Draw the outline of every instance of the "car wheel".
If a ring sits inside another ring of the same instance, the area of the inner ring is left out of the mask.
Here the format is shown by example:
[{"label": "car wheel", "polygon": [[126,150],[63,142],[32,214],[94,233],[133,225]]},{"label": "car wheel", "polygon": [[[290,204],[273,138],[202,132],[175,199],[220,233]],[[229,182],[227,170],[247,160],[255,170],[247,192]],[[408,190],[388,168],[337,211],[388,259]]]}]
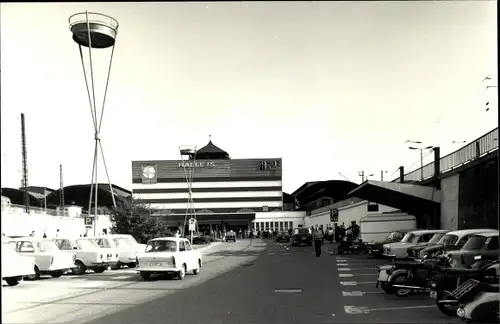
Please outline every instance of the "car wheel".
[{"label": "car wheel", "polygon": [[61,270],[56,270],[58,271],[53,271],[49,274],[54,278],[58,278],[62,276],[63,275],[63,271]]},{"label": "car wheel", "polygon": [[85,274],[85,273],[87,269],[85,265],[82,261],[78,260],[75,263],[75,267],[71,270],[73,274],[77,275],[81,275]]},{"label": "car wheel", "polygon": [[40,273],[39,269],[35,264],[34,270],[35,274],[27,276],[27,279],[32,280],[36,280],[40,279]]},{"label": "car wheel", "polygon": [[141,270],[140,275],[144,281],[146,281],[150,280],[150,274],[151,273],[142,271]]},{"label": "car wheel", "polygon": [[122,265],[121,262],[118,261],[115,265],[111,266],[111,269],[114,270],[118,270],[120,269]]},{"label": "car wheel", "polygon": [[127,264],[128,268],[135,268],[136,267],[136,263],[134,262],[129,263]]},{"label": "car wheel", "polygon": [[193,270],[193,274],[196,275],[198,275],[200,273],[201,265],[201,260],[198,260],[198,264],[196,269]]},{"label": "car wheel", "polygon": [[178,272],[177,277],[179,280],[183,280],[185,278],[186,272],[186,266],[187,265],[183,264],[180,271]]},{"label": "car wheel", "polygon": [[97,267],[93,269],[95,273],[102,273],[108,268],[106,267]]},{"label": "car wheel", "polygon": [[20,282],[22,279],[22,277],[9,277],[11,278],[6,278],[4,279],[7,283],[9,286],[17,286]]}]

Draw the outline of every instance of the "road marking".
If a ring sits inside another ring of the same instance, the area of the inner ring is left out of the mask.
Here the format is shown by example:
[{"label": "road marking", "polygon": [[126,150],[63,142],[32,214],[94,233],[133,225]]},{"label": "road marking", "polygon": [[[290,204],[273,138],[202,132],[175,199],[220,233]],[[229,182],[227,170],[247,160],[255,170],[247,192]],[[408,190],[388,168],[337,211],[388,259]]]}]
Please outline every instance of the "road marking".
[{"label": "road marking", "polygon": [[338,268],[338,271],[351,271],[351,269],[349,268]]},{"label": "road marking", "polygon": [[357,314],[355,315],[363,314],[367,314],[371,311],[367,308],[369,307],[361,306],[344,306],[345,313],[348,314],[352,315]]},{"label": "road marking", "polygon": [[283,253],[283,255],[290,255],[292,253]]},{"label": "road marking", "polygon": [[111,277],[112,280],[120,280],[132,278],[135,276],[117,276],[115,277]]},{"label": "road marking", "polygon": [[351,274],[339,274],[340,279],[341,278],[345,278],[352,277],[354,276]]},{"label": "road marking", "polygon": [[420,309],[433,308],[437,307],[434,305],[418,305],[414,306],[408,306],[396,307],[378,308],[370,309],[370,311],[386,311],[403,310]]},{"label": "road marking", "polygon": [[300,293],[304,290],[300,289],[275,289],[274,292],[277,293]]},{"label": "road marking", "polygon": [[269,252],[268,255],[275,255],[277,253],[271,252]]},{"label": "road marking", "polygon": [[375,284],[375,282],[371,281],[362,282],[352,281],[341,281],[340,284],[344,286],[353,286],[360,285],[371,284]]},{"label": "road marking", "polygon": [[[364,267],[362,268],[351,268],[352,271],[369,270],[376,270],[376,268],[372,267]],[[341,271],[340,269],[337,270]]]},{"label": "road marking", "polygon": [[348,261],[345,259],[336,259],[337,263],[343,263]]},{"label": "road marking", "polygon": [[368,294],[375,294],[386,293],[383,291],[368,292],[358,291],[342,291],[342,295],[345,297],[351,297],[349,296],[357,297],[364,296]]},{"label": "road marking", "polygon": [[[378,274],[374,272],[375,273],[356,273],[355,276],[378,276]],[[352,273],[351,276],[353,276]]]}]

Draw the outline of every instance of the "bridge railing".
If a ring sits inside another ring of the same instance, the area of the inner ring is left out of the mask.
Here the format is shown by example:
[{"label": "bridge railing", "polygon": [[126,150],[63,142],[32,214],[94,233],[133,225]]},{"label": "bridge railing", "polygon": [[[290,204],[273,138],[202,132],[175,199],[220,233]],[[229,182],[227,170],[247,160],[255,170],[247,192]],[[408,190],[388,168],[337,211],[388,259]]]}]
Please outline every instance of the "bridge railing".
[{"label": "bridge railing", "polygon": [[[479,158],[497,149],[498,149],[498,127],[477,139],[464,146],[458,150],[447,155],[441,158],[440,163],[440,173],[444,173],[454,169]],[[434,161],[423,166],[423,172],[419,168],[404,175],[404,181],[416,181],[428,179],[434,176]],[[392,181],[395,182],[399,181],[399,178]],[[422,178],[422,173],[423,173],[423,179]]]}]

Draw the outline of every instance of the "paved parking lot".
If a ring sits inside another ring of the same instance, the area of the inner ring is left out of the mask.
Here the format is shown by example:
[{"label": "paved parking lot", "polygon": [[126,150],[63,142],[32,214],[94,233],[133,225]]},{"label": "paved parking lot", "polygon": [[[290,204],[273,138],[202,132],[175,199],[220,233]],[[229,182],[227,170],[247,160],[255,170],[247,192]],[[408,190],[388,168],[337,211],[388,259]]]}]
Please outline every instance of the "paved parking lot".
[{"label": "paved parking lot", "polygon": [[378,274],[375,268],[376,265],[390,264],[387,260],[374,259],[368,256],[344,255],[331,255],[335,261],[337,276],[342,295],[345,315],[349,318],[349,322],[365,322],[368,320],[375,322],[379,321],[385,323],[392,322],[397,323],[457,323],[461,321],[457,318],[451,318],[441,313],[435,305],[435,301],[431,299],[425,294],[416,294],[402,298],[395,295],[387,295],[380,287],[376,289],[375,284]]},{"label": "paved parking lot", "polygon": [[67,275],[57,279],[47,278],[32,282],[26,281],[15,287],[3,287],[2,324],[57,324],[61,323],[118,324],[152,324],[163,323],[167,318],[169,324],[195,323],[200,324],[282,324],[376,323],[459,323],[458,318],[449,318],[441,314],[432,301],[423,295],[404,298],[386,295],[380,288],[375,288],[376,272],[375,265],[387,262],[356,256],[338,256],[327,253],[328,244],[321,258],[316,258],[313,247],[293,247],[285,243],[278,244],[270,240],[253,239],[221,244],[204,252],[205,265],[199,276],[189,275],[182,281],[159,278],[145,283],[134,270],[125,268],[115,271],[107,271],[101,274],[89,273],[83,276]]}]

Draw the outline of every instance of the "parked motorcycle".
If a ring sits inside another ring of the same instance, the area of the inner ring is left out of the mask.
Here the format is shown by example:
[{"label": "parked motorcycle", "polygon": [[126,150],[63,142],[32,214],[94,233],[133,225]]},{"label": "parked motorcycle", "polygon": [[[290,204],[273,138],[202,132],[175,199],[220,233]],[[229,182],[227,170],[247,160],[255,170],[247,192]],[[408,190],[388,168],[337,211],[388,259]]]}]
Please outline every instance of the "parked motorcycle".
[{"label": "parked motorcycle", "polygon": [[487,284],[474,279],[470,279],[456,289],[450,294],[450,298],[455,299],[459,304],[456,314],[463,320],[487,323],[495,323],[499,322],[499,288],[498,284]]},{"label": "parked motorcycle", "polygon": [[396,262],[398,268],[390,276],[388,280],[389,284],[395,289],[395,292],[398,297],[403,297],[407,296],[413,292],[426,292],[430,291],[431,285],[430,285],[434,278],[438,273],[440,269],[450,267],[451,265],[451,258],[442,254],[432,259],[427,259],[427,255],[421,260]]},{"label": "parked motorcycle", "polygon": [[379,274],[376,284],[376,289],[380,285],[381,287],[386,293],[391,294],[395,293],[397,289],[393,287],[391,282],[389,280],[390,276],[397,271],[401,269],[406,269],[405,267],[407,263],[423,262],[420,260],[414,261],[416,260],[412,258],[396,258],[392,260],[392,264],[388,265],[376,266],[377,270]]},{"label": "parked motorcycle", "polygon": [[498,283],[498,277],[499,261],[481,261],[480,256],[476,256],[476,264],[471,268],[443,268],[438,270],[438,275],[430,283],[430,297],[436,300],[436,305],[441,312],[449,316],[455,316],[457,313],[457,308],[459,307],[459,303],[456,298],[450,297],[453,291],[454,291],[464,283],[471,279],[477,280],[484,283]]},{"label": "parked motorcycle", "polygon": [[368,250],[366,244],[362,242],[359,238],[350,241],[345,238],[343,240],[342,239],[338,248],[338,254],[364,254],[368,253]]}]

